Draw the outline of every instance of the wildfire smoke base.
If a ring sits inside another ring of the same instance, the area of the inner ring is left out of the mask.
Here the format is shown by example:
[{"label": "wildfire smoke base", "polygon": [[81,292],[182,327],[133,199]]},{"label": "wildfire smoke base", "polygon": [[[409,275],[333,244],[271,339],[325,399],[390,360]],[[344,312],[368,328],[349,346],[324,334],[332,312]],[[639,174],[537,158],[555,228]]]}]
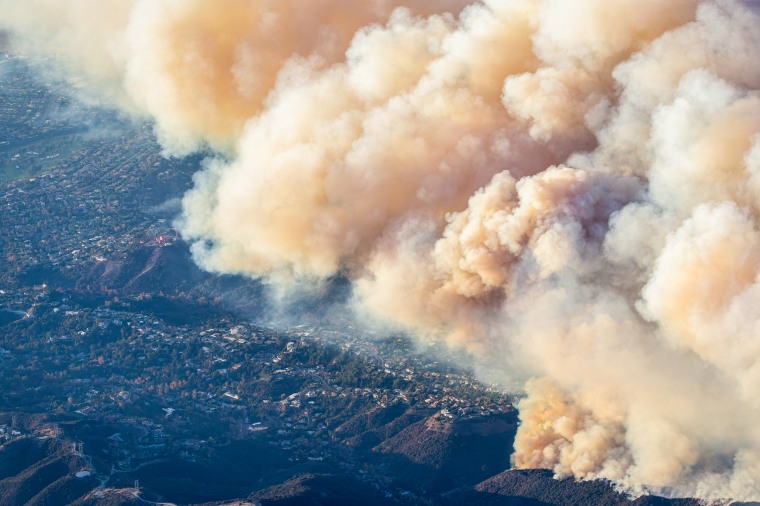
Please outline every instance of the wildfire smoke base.
[{"label": "wildfire smoke base", "polygon": [[488,378],[532,378],[527,384],[513,461],[517,467],[547,467],[561,476],[610,479],[636,490],[665,490],[706,498],[760,499],[760,299],[760,65],[760,17],[753,3],[728,0],[500,0],[432,2],[417,1],[119,0],[0,0],[4,14],[0,27],[9,31],[18,50],[55,56],[70,78],[84,78],[101,97],[136,114],[152,117],[166,153],[179,155],[210,147],[222,155],[207,164],[184,199],[181,228],[200,264],[209,270],[282,279],[316,279],[347,271],[354,284],[357,304],[377,315],[470,351]]}]

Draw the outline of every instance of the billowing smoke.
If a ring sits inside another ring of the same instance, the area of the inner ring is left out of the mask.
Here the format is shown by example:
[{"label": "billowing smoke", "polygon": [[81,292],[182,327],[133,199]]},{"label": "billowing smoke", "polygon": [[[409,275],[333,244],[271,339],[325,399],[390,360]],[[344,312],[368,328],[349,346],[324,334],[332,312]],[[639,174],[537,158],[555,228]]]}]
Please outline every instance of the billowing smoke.
[{"label": "billowing smoke", "polygon": [[504,381],[527,380],[513,465],[553,469],[558,476],[611,479],[640,490],[668,490],[704,498],[760,499],[760,203],[760,17],[758,6],[736,0],[454,0],[449,1],[249,0],[0,0],[3,18],[19,49],[57,56],[71,79],[134,113],[153,117],[157,134],[170,155],[211,148],[220,155],[209,161],[184,199],[181,227],[199,263],[209,270],[286,280],[315,280],[341,272],[354,282],[356,303],[376,316],[403,324],[425,339],[442,339],[476,357],[481,374]]}]

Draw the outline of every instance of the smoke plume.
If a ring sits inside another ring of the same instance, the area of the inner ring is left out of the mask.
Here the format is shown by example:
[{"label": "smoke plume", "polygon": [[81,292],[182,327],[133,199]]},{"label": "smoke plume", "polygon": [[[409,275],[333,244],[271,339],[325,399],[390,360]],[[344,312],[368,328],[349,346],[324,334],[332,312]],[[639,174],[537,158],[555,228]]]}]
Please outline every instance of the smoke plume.
[{"label": "smoke plume", "polygon": [[356,303],[378,317],[403,324],[425,339],[442,339],[476,357],[481,374],[506,382],[526,380],[513,465],[548,468],[560,476],[610,479],[638,490],[665,491],[708,498],[760,499],[760,195],[760,9],[750,1],[728,0],[380,0],[361,2],[342,0],[109,0],[0,0],[0,27],[9,30],[18,50],[54,56],[70,78],[108,102],[154,120],[156,132],[168,155],[211,149],[215,152],[184,199],[181,226],[198,262],[208,270],[282,280],[315,280],[342,272],[354,282]]}]

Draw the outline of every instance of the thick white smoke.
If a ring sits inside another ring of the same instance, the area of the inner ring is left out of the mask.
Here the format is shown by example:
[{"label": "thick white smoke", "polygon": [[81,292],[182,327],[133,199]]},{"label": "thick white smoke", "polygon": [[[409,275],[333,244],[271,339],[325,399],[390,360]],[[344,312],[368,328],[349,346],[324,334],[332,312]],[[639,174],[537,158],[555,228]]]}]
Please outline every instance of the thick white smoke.
[{"label": "thick white smoke", "polygon": [[181,227],[199,263],[210,270],[276,278],[315,279],[343,272],[354,281],[357,303],[428,338],[441,338],[472,353],[488,377],[528,378],[513,462],[517,467],[545,467],[562,476],[611,479],[639,489],[668,489],[705,498],[760,499],[760,298],[760,17],[757,6],[737,0],[472,0],[430,1],[162,0],[0,0],[4,15],[0,25],[12,32],[19,49],[57,55],[71,77],[84,77],[101,96],[153,119],[167,153],[180,154],[211,147],[223,155],[208,163],[185,198]]}]

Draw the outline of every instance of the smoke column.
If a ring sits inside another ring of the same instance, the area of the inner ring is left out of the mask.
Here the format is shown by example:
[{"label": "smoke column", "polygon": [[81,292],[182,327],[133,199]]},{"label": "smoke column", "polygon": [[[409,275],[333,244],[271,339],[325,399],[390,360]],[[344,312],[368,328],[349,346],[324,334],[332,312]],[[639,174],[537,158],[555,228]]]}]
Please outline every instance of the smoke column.
[{"label": "smoke column", "polygon": [[484,378],[526,382],[513,461],[515,467],[552,469],[558,476],[610,479],[633,488],[709,498],[760,499],[760,83],[760,16],[757,4],[735,0],[531,0],[436,1],[246,0],[0,0],[1,26],[10,32],[18,51],[53,56],[69,80],[84,83],[99,99],[151,119],[167,154],[182,155],[198,150],[215,151],[184,200],[181,228],[199,264],[209,270],[285,281],[322,279],[339,272],[352,278],[357,304],[378,318],[400,323],[424,339],[439,339],[474,356]]}]

